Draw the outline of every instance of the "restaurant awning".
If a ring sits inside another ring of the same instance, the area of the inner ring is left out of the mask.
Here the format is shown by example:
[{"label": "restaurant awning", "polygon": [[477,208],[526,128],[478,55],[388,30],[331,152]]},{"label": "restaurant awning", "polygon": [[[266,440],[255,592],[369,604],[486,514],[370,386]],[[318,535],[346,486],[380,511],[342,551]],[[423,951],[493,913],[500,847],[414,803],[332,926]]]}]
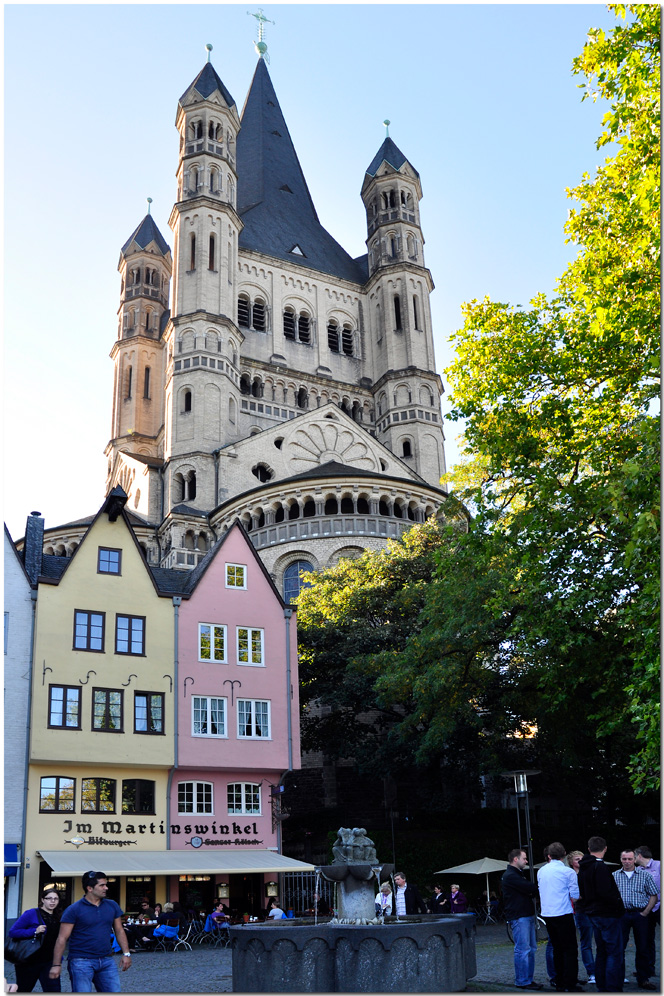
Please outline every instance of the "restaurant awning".
[{"label": "restaurant awning", "polygon": [[199,851],[172,850],[166,851],[132,851],[88,848],[80,851],[42,851],[38,852],[51,868],[54,874],[67,875],[82,875],[89,870],[102,870],[109,875],[165,875],[238,873],[242,874],[259,873],[302,872],[314,871],[314,865],[291,858],[266,849],[236,850],[225,853],[214,853],[209,850]]}]

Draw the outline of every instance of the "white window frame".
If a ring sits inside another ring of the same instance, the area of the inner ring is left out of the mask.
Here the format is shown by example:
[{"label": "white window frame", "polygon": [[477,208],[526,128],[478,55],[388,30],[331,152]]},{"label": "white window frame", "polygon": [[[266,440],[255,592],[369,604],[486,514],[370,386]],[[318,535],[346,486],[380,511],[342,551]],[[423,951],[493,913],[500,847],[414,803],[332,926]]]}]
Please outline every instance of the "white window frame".
[{"label": "white window frame", "polygon": [[[260,628],[244,626],[238,626],[236,629],[236,661],[239,666],[244,666],[265,667],[265,662],[264,629]],[[254,660],[254,634],[260,634],[260,648],[258,652],[260,659]],[[247,646],[246,650],[241,651],[240,646],[240,633],[246,633],[246,640]],[[247,654],[247,660],[241,660],[241,653]]]},{"label": "white window frame", "polygon": [[[227,635],[227,626],[223,624],[217,624],[202,622],[198,626],[198,658],[199,662],[208,663],[227,663],[227,648],[228,644]],[[211,656],[207,658],[203,657],[202,652],[202,645],[203,627],[209,627],[210,633],[210,650]],[[214,656],[215,630],[221,630],[223,639],[223,658],[217,658]]]},{"label": "white window frame", "polygon": [[[238,739],[249,740],[249,739],[266,741],[271,740],[271,700],[238,699],[237,704],[237,733]],[[256,733],[256,706],[258,703],[267,705],[267,735],[263,736]],[[253,732],[249,734],[241,732],[240,721],[240,706],[249,703],[251,705],[251,723]]]},{"label": "white window frame", "polygon": [[[224,739],[228,739],[228,719],[227,698],[218,696],[200,695],[194,695],[192,698],[192,724],[191,722],[192,737],[201,738]],[[206,701],[206,725],[209,730],[211,726],[211,701],[223,702],[223,721],[224,733],[203,733],[195,731],[195,724],[196,702]]]},{"label": "white window frame", "polygon": [[[241,815],[258,816],[262,815],[261,783],[248,782],[236,782],[227,784],[227,807],[229,815]],[[235,790],[239,787],[241,801],[239,809],[230,803],[229,794],[231,790]],[[258,804],[258,808],[256,809],[247,804],[249,799],[254,795],[257,796]]]},{"label": "white window frame", "polygon": [[[225,587],[228,588],[238,590],[247,590],[247,565],[231,563],[226,563],[225,568]],[[229,569],[242,570],[242,584],[233,583],[229,583]]]},{"label": "white window frame", "polygon": [[[214,815],[214,786],[212,782],[196,780],[188,780],[178,783],[178,815]],[[192,794],[193,798],[192,802],[193,808],[192,810],[181,809],[180,796],[180,787],[183,785],[189,785],[193,786]],[[199,809],[198,788],[200,785],[203,789],[203,794],[205,794],[205,789],[209,787],[210,801],[210,809]]]}]

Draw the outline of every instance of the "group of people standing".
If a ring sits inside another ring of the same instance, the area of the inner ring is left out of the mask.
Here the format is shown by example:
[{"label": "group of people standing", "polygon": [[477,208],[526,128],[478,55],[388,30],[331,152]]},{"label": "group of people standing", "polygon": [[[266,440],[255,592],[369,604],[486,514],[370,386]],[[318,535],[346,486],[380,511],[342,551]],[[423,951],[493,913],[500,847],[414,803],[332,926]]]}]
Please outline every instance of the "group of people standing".
[{"label": "group of people standing", "polygon": [[[542,917],[545,921],[549,938],[546,955],[547,971],[553,988],[559,992],[583,992],[578,976],[577,928],[579,932],[582,960],[589,976],[586,982],[595,983],[599,992],[622,992],[626,981],[624,953],[632,931],[636,950],[635,967],[638,987],[647,990],[658,989],[650,980],[655,973],[655,929],[659,922],[660,866],[647,846],[623,850],[620,856],[621,868],[612,873],[604,859],[608,845],[603,838],[594,835],[588,842],[588,852],[574,851],[568,854],[561,842],[553,842],[544,849],[545,864],[539,870],[536,884],[526,874],[528,859],[525,850],[516,848],[508,854],[508,866],[502,880],[505,914],[511,928],[515,945],[514,957],[516,988],[539,991],[544,986],[534,981],[536,942],[535,898],[539,894]],[[596,946],[595,956],[592,950],[593,938]]]},{"label": "group of people standing", "polygon": [[375,899],[376,915],[413,915],[419,913],[449,914],[467,912],[468,903],[458,884],[452,884],[450,893],[445,894],[438,885],[434,886],[434,894],[426,903],[415,885],[408,885],[404,872],[397,872],[394,876],[395,892],[389,882],[383,882]]}]

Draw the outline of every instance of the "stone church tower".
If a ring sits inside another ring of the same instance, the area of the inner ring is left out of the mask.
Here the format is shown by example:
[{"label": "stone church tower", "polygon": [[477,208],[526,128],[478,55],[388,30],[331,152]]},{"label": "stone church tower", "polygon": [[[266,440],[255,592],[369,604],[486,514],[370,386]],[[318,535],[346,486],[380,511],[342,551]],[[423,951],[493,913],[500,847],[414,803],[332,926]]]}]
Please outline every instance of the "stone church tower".
[{"label": "stone church tower", "polygon": [[444,494],[445,459],[440,402],[442,382],[436,373],[429,296],[434,285],[425,265],[419,207],[422,191],[419,173],[388,136],[367,168],[360,190],[367,221],[367,255],[353,260],[320,224],[262,54],[241,113],[209,60],[179,100],[175,122],[179,135],[176,202],[171,212],[172,252],[149,212],[122,248],[119,265],[121,288],[117,339],[110,354],[115,366],[112,435],[106,449],[108,460],[107,491],[120,484],[126,492],[149,563],[158,567],[193,568],[224,528],[240,518],[280,589],[290,596],[298,591],[300,572],[326,567],[342,556],[353,556],[435,513]]}]

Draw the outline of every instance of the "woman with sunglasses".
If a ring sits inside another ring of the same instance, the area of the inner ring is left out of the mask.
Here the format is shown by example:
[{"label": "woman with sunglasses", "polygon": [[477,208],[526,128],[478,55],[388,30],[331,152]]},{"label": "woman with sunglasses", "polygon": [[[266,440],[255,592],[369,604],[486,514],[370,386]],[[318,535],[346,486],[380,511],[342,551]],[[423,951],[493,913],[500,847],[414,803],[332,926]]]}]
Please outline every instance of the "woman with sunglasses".
[{"label": "woman with sunglasses", "polygon": [[61,992],[60,979],[49,979],[49,971],[52,964],[54,946],[58,935],[60,918],[58,908],[60,901],[59,895],[55,889],[47,888],[42,894],[39,908],[30,909],[22,914],[9,931],[9,936],[17,938],[28,938],[41,934],[45,935],[41,944],[35,955],[23,962],[15,965],[18,992],[23,993],[32,992],[38,980],[44,992]]}]

